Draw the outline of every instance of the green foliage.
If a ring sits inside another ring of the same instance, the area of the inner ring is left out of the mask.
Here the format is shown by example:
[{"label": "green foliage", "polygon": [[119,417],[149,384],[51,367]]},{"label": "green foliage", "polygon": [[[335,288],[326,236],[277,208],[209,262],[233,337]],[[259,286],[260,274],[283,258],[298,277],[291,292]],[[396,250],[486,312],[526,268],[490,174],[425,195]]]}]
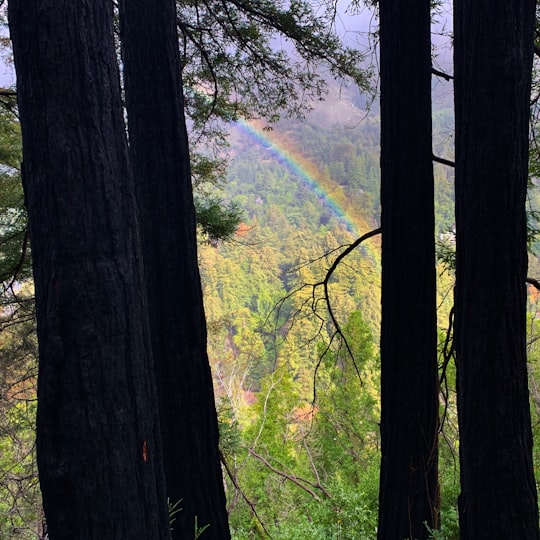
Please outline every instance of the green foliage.
[{"label": "green foliage", "polygon": [[194,534],[194,538],[195,540],[199,539],[204,532],[206,530],[210,527],[210,523],[203,526],[198,527],[197,517],[195,517]]},{"label": "green foliage", "polygon": [[[227,162],[225,159],[217,157],[210,157],[201,153],[190,151],[190,160],[192,179],[195,193],[199,194],[203,194],[223,185],[226,176]],[[225,144],[224,139],[222,144]]]},{"label": "green foliage", "polygon": [[226,207],[222,201],[214,197],[210,197],[203,200],[195,197],[195,205],[198,225],[200,228],[204,237],[210,243],[214,244],[220,241],[230,240],[234,235],[238,227],[242,220],[242,212],[237,204],[231,203]]},{"label": "green foliage", "polygon": [[[355,49],[343,46],[333,30],[333,11],[315,13],[312,5],[304,0],[296,0],[287,4],[281,1],[259,0],[255,2],[211,0],[200,2],[187,1],[178,4],[178,25],[183,43],[183,73],[187,107],[196,131],[206,125],[210,118],[219,118],[228,121],[243,117],[263,116],[272,121],[278,118],[281,110],[297,115],[309,108],[313,99],[319,100],[325,86],[324,80],[315,67],[320,63],[326,64],[334,75],[352,78],[355,83],[365,88],[368,80],[361,68],[362,54]],[[275,37],[279,37],[289,45],[281,47]],[[289,53],[291,44],[296,54]]]},{"label": "green foliage", "polygon": [[[236,478],[247,496],[256,506],[259,517],[273,537],[297,539],[330,538],[337,533],[346,538],[355,532],[371,537],[376,528],[378,472],[376,463],[378,398],[376,385],[372,379],[372,371],[376,366],[373,341],[370,330],[360,313],[355,312],[344,327],[358,367],[362,371],[363,387],[344,348],[326,354],[318,370],[317,383],[319,389],[316,404],[311,404],[311,391],[300,384],[304,365],[295,363],[293,351],[285,347],[286,355],[278,357],[277,369],[262,379],[256,402],[249,414],[241,420],[241,444],[228,460],[237,463]],[[235,538],[248,538],[262,527],[250,514],[249,508],[239,502],[231,510],[231,521]]]},{"label": "green foliage", "polygon": [[[33,539],[42,525],[41,501],[35,460],[34,433],[36,410],[35,387],[37,372],[37,348],[31,305],[24,303],[19,305],[15,304],[3,308],[0,320],[0,538],[21,539]],[[23,297],[24,291],[19,291]]]},{"label": "green foliage", "polygon": [[241,442],[241,433],[239,423],[231,399],[227,396],[222,396],[217,405],[217,409],[219,425],[220,441],[220,450],[226,459],[234,455],[239,451]]},{"label": "green foliage", "polygon": [[20,129],[15,115],[10,108],[0,106],[0,282],[4,283],[13,279],[14,274],[20,281],[30,276],[30,262],[27,229],[27,219],[19,169],[21,157]]},{"label": "green foliage", "polygon": [[[528,315],[528,340],[527,344],[528,352],[528,364],[530,400],[531,421],[533,432],[534,441],[540,440],[540,341],[537,337],[540,335],[539,302],[538,291],[534,291],[529,296],[530,303]],[[538,479],[540,476],[540,445],[535,444],[533,448],[533,456],[535,475]]]},{"label": "green foliage", "polygon": [[177,501],[173,503],[169,499],[167,500],[169,520],[171,529],[172,531],[174,528],[174,523],[176,520],[176,515],[183,509],[181,508],[182,498]]},{"label": "green foliage", "polygon": [[438,240],[436,240],[436,259],[441,264],[445,271],[453,274],[455,267],[455,232],[445,232],[440,235]]},{"label": "green foliage", "polygon": [[342,478],[352,487],[358,484],[359,464],[367,465],[371,460],[377,459],[378,448],[379,394],[377,375],[378,371],[378,360],[375,354],[374,341],[370,330],[360,311],[354,311],[343,329],[348,348],[343,344],[334,352],[320,347],[323,362],[317,373],[318,394],[317,403],[317,415],[312,434],[314,441],[320,448],[322,465],[328,476]]},{"label": "green foliage", "polygon": [[533,143],[531,147],[529,161],[529,174],[527,204],[527,239],[530,252],[536,253],[540,236],[540,196],[537,185],[540,178],[540,151],[534,138]]},{"label": "green foliage", "polygon": [[[169,499],[167,500],[169,517],[171,532],[174,528],[173,526],[176,519],[177,514],[182,511],[181,502],[182,504],[182,499],[179,500],[172,504]],[[199,527],[198,523],[197,516],[195,516],[194,529],[194,540],[199,539],[204,532],[206,530],[210,527],[210,523],[200,527]]]},{"label": "green foliage", "polygon": [[[377,522],[379,442],[378,437],[379,402],[377,345],[379,328],[379,263],[376,245],[353,253],[337,271],[330,284],[331,301],[356,363],[356,369],[343,341],[333,338],[320,292],[312,286],[320,281],[342,247],[356,238],[343,225],[342,218],[302,175],[242,133],[233,132],[235,158],[230,167],[227,193],[245,209],[245,221],[235,244],[200,249],[208,316],[212,324],[210,355],[217,378],[216,394],[226,395],[233,410],[225,414],[224,445],[233,476],[259,517],[231,482],[227,487],[233,538],[267,538],[264,528],[275,538],[315,539],[340,538],[374,538]],[[332,160],[337,164],[327,176],[327,193],[337,186],[355,209],[358,223],[373,223],[378,208],[377,127],[368,123],[357,131],[340,129],[335,125],[317,121],[323,116],[318,110],[301,125],[280,121],[271,135],[293,155],[298,151],[317,166],[320,181]],[[451,540],[457,536],[457,497],[456,440],[453,366],[448,367],[450,400],[441,447],[441,530],[437,533]],[[447,325],[452,276],[444,274],[440,281],[441,326]],[[450,214],[447,176],[438,178],[443,186],[439,212],[442,217]],[[234,445],[228,444],[233,425]]]},{"label": "green foliage", "polygon": [[228,123],[243,118],[263,118],[272,124],[282,116],[302,117],[326,93],[326,77],[322,69],[341,79],[348,79],[367,92],[370,74],[362,68],[363,56],[359,50],[344,45],[334,30],[335,13],[330,6],[325,12],[316,10],[308,0],[297,0],[287,3],[280,0],[234,1],[214,0],[194,1],[177,2],[178,15],[177,20],[181,43],[185,103],[189,126],[194,184],[198,186],[207,181],[223,180],[223,155],[228,147]]},{"label": "green foliage", "polygon": [[[205,293],[205,308],[210,324],[210,355],[217,381],[216,394],[223,397],[220,416],[225,457],[236,482],[257,511],[258,519],[232,483],[228,484],[231,523],[235,538],[265,537],[263,524],[275,538],[331,538],[336,532],[362,527],[370,538],[375,530],[378,471],[370,456],[377,455],[377,385],[374,379],[376,360],[373,335],[378,333],[378,261],[375,252],[358,251],[336,274],[330,286],[332,304],[341,322],[368,390],[361,383],[344,349],[332,346],[319,367],[317,379],[317,403],[312,408],[314,373],[322,349],[330,343],[331,328],[321,324],[320,317],[327,316],[322,302],[313,302],[313,286],[325,274],[334,251],[355,239],[335,212],[286,167],[267,159],[250,140],[240,141],[235,133],[235,148],[239,149],[229,173],[228,194],[245,209],[245,221],[235,243],[200,248],[201,268]],[[354,200],[361,195],[355,182],[366,182],[366,156],[362,157],[364,169],[344,187]],[[350,143],[335,147],[335,153],[349,159]],[[314,144],[312,149],[324,151],[324,141],[316,131],[320,146]],[[371,170],[376,172],[376,157]],[[362,510],[364,518],[354,514]],[[367,464],[371,474],[364,474]]]}]

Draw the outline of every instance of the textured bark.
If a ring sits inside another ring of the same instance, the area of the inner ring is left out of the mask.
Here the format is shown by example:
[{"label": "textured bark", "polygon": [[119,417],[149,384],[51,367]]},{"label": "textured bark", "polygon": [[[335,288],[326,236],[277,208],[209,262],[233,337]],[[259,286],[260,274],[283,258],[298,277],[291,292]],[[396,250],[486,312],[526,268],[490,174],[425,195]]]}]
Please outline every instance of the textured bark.
[{"label": "textured bark", "polygon": [[146,286],[148,295],[152,342],[157,376],[168,497],[173,502],[181,501],[182,511],[176,515],[172,534],[175,539],[192,538],[196,519],[199,526],[211,525],[204,533],[206,539],[224,540],[230,537],[225,502],[223,481],[218,448],[218,428],[211,375],[206,349],[206,327],[197,258],[195,212],[193,201],[187,136],[185,125],[174,0],[126,0],[119,2],[131,157],[134,168],[141,219],[141,228]]},{"label": "textured bark", "polygon": [[381,160],[382,300],[381,357],[381,470],[378,538],[382,540],[411,538],[422,539],[429,537],[425,522],[432,527],[437,523],[438,494],[437,471],[438,387],[437,376],[433,177],[431,154],[431,69],[430,46],[430,1],[380,0]]},{"label": "textured bark", "polygon": [[30,222],[40,357],[38,389],[37,447],[39,474],[50,539],[157,539],[170,537],[163,474],[159,452],[159,431],[144,294],[133,182],[129,169],[112,26],[112,5],[106,0],[28,2],[21,0],[9,1],[10,30],[14,49],[24,160],[23,179]]},{"label": "textured bark", "polygon": [[463,540],[483,538],[528,539],[539,538],[536,488],[532,469],[532,440],[529,410],[526,361],[526,294],[525,283],[527,263],[525,205],[527,176],[529,104],[535,11],[535,0],[510,0],[503,2],[457,0],[455,6],[456,191],[456,227],[457,239],[455,313],[455,332],[458,367],[458,411],[460,428],[461,493],[459,503],[461,536]]}]

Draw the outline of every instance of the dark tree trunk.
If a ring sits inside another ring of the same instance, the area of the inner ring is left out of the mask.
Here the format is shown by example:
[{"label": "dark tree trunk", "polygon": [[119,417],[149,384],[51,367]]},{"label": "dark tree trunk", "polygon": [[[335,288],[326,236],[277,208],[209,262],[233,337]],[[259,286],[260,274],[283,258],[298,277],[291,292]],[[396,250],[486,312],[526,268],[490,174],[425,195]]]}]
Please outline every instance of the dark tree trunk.
[{"label": "dark tree trunk", "polygon": [[206,349],[206,327],[197,258],[195,211],[193,202],[187,134],[185,124],[174,0],[122,0],[120,4],[121,35],[123,46],[125,83],[131,156],[134,168],[141,219],[142,242],[152,341],[157,377],[167,490],[171,502],[181,501],[182,511],[176,515],[172,534],[175,539],[192,538],[195,520],[199,526],[210,525],[204,534],[207,539],[223,540],[230,538],[218,446],[218,428],[211,375]]},{"label": "dark tree trunk", "polygon": [[535,0],[508,0],[504,2],[457,0],[455,6],[456,192],[457,255],[456,259],[455,330],[458,367],[458,410],[460,429],[461,493],[459,503],[461,535],[462,540],[483,538],[532,540],[539,538],[536,488],[532,464],[532,445],[527,382],[526,355],[525,283],[527,263],[525,205],[528,159],[528,129]]},{"label": "dark tree trunk", "polygon": [[381,435],[382,449],[378,538],[382,540],[424,539],[429,537],[424,521],[433,528],[437,523],[438,501],[437,463],[438,393],[436,344],[436,315],[433,180],[431,138],[430,1],[426,0],[412,2],[404,0],[380,0],[381,157],[382,301],[381,357]]},{"label": "dark tree trunk", "polygon": [[130,173],[113,39],[111,3],[107,0],[82,0],[75,2],[9,0],[10,31],[14,49],[24,160],[23,178],[31,230],[40,359],[38,390],[37,443],[39,474],[50,540],[99,539],[164,539],[170,537],[163,472],[159,450],[159,431],[142,276],[133,183]]}]

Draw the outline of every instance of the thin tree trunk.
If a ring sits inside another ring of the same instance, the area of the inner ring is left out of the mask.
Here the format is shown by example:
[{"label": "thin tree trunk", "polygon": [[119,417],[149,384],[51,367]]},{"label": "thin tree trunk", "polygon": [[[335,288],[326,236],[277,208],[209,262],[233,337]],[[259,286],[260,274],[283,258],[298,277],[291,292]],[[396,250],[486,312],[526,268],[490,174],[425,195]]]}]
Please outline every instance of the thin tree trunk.
[{"label": "thin tree trunk", "polygon": [[438,423],[438,388],[437,375],[433,181],[431,137],[431,88],[430,1],[380,0],[381,160],[382,300],[381,357],[381,467],[378,539],[428,539],[428,530],[425,525],[436,527],[438,514],[437,445]]},{"label": "thin tree trunk", "polygon": [[484,538],[533,540],[539,538],[536,488],[532,464],[532,445],[526,363],[526,292],[525,283],[527,264],[525,205],[528,159],[528,129],[535,7],[535,0],[509,0],[502,2],[458,0],[455,4],[456,193],[456,231],[457,239],[455,313],[455,331],[458,366],[458,411],[460,428],[461,495],[459,501],[461,540]]},{"label": "thin tree trunk", "polygon": [[142,275],[133,183],[129,168],[112,26],[112,4],[106,0],[82,0],[75,2],[9,0],[10,29],[14,52],[24,157],[23,178],[31,232],[39,347],[37,442],[39,475],[50,540],[99,539],[165,539],[170,537],[159,438],[159,432]]},{"label": "thin tree trunk", "polygon": [[168,498],[174,503],[180,501],[182,511],[177,514],[173,527],[173,539],[192,538],[196,522],[199,526],[210,525],[203,538],[221,540],[229,538],[223,479],[219,458],[218,429],[211,374],[206,349],[206,327],[197,258],[195,213],[192,191],[188,144],[185,122],[176,25],[176,5],[174,0],[121,0],[120,15],[131,157],[134,168],[141,219],[142,242],[152,339],[157,378]]}]

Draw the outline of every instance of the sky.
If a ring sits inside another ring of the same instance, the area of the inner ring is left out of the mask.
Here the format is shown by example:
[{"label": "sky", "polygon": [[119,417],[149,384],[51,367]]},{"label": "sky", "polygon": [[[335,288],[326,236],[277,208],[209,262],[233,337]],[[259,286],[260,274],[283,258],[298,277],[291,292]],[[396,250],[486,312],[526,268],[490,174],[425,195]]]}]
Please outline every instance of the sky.
[{"label": "sky", "polygon": [[13,67],[11,64],[7,64],[3,58],[0,58],[0,87],[4,88],[12,86],[15,84],[15,75]]}]

